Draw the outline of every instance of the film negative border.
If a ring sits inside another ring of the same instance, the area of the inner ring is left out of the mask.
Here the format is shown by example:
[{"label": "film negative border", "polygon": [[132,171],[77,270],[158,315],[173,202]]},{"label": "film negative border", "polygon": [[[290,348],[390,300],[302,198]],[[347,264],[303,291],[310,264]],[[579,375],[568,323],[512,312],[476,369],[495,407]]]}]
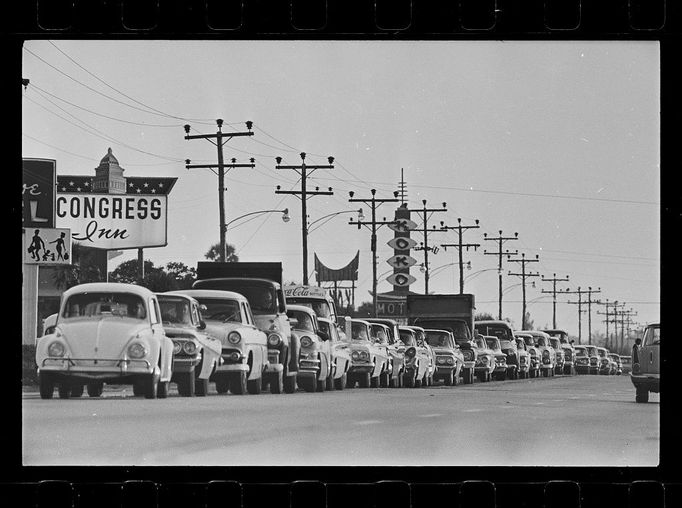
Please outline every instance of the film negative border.
[{"label": "film negative border", "polygon": [[304,37],[308,35],[387,36],[472,35],[478,33],[501,33],[527,36],[568,33],[572,35],[597,34],[629,34],[645,38],[647,34],[666,33],[679,29],[679,5],[665,0],[531,0],[520,2],[509,0],[456,0],[449,2],[421,0],[131,0],[35,0],[19,3],[20,17],[15,31],[22,34],[79,35],[115,34],[119,36],[189,34],[203,36],[278,35]]}]

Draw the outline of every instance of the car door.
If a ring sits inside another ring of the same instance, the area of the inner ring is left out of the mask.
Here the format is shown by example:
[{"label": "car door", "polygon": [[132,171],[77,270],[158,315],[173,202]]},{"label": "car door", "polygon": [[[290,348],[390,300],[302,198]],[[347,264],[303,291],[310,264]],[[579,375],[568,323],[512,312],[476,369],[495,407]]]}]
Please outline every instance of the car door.
[{"label": "car door", "polygon": [[173,341],[167,337],[161,319],[161,313],[157,298],[153,296],[148,300],[150,325],[154,336],[158,341],[159,347],[159,356],[160,382],[170,381],[172,374],[173,350]]},{"label": "car door", "polygon": [[257,328],[248,302],[244,301],[240,301],[241,325],[246,336],[245,341],[253,355],[253,359],[252,372],[263,372],[264,366],[268,364],[267,347],[267,338],[266,334]]},{"label": "car door", "polygon": [[337,378],[341,377],[347,370],[350,363],[350,355],[348,343],[342,340],[338,332],[338,329],[333,322],[329,327],[330,331],[330,340],[331,362],[334,367],[334,377]]},{"label": "car door", "polygon": [[658,327],[649,326],[646,331],[642,344],[638,353],[640,366],[640,372],[643,374],[660,374],[660,328]]}]

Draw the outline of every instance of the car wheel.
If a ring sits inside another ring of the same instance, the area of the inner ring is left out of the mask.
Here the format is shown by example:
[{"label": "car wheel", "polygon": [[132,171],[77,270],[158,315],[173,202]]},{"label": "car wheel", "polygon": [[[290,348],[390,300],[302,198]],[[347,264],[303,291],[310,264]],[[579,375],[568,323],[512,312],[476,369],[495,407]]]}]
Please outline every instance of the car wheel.
[{"label": "car wheel", "polygon": [[248,375],[246,371],[239,371],[232,374],[231,379],[229,379],[229,390],[232,394],[239,395],[243,395],[247,393],[247,377]]},{"label": "car wheel", "polygon": [[316,391],[316,387],[317,383],[315,377],[303,377],[297,381],[300,388],[302,388],[305,392],[312,393]]},{"label": "car wheel", "polygon": [[183,397],[191,397],[194,395],[196,386],[195,373],[193,372],[185,372],[176,374],[177,378],[177,387],[179,395]]},{"label": "car wheel", "polygon": [[316,382],[316,392],[324,392],[326,387],[326,378],[321,380],[317,379]]},{"label": "car wheel", "polygon": [[143,389],[141,381],[137,379],[133,382],[132,386],[133,390],[133,395],[136,396],[143,396]]},{"label": "car wheel", "polygon": [[474,372],[472,368],[465,368],[467,369],[463,369],[463,378],[464,384],[472,384],[473,382]]},{"label": "car wheel", "polygon": [[50,399],[53,397],[55,384],[52,376],[48,373],[40,373],[39,376],[39,390],[41,399]]},{"label": "car wheel", "polygon": [[403,386],[407,388],[413,388],[415,385],[415,372],[412,370],[407,370],[403,375]]},{"label": "car wheel", "polygon": [[168,381],[163,382],[159,381],[157,385],[157,398],[159,398],[164,399],[168,397],[169,389],[170,382]]},{"label": "car wheel", "polygon": [[269,383],[270,393],[273,394],[280,394],[283,392],[284,384],[283,372],[279,371],[280,372],[275,372],[270,375]]},{"label": "car wheel", "polygon": [[58,384],[58,390],[59,398],[63,399],[67,399],[70,398],[71,394],[71,387],[68,382],[63,382]]},{"label": "car wheel", "polygon": [[648,389],[644,388],[639,388],[639,386],[636,390],[636,397],[635,399],[637,403],[647,403],[649,400],[649,393]]},{"label": "car wheel", "polygon": [[386,388],[389,387],[390,378],[390,374],[387,372],[385,372],[380,375],[379,379],[379,383],[380,387]]},{"label": "car wheel", "polygon": [[247,380],[247,389],[248,393],[253,395],[258,394],[260,394],[262,390],[262,380],[263,382],[262,375],[258,378],[253,380]]},{"label": "car wheel", "polygon": [[71,397],[77,398],[82,396],[85,388],[83,384],[76,384],[71,386]]},{"label": "car wheel", "polygon": [[87,392],[89,397],[99,397],[102,395],[103,389],[103,383],[101,382],[97,382],[93,383],[88,383],[87,386]]},{"label": "car wheel", "polygon": [[341,377],[334,380],[334,385],[336,390],[343,390],[346,388],[347,380],[347,375],[345,372]]},{"label": "car wheel", "polygon": [[291,394],[295,392],[296,390],[297,384],[297,380],[295,375],[289,375],[285,376],[283,381],[284,393]]},{"label": "car wheel", "polygon": [[357,380],[359,388],[366,388],[370,387],[371,378],[370,377],[370,372],[366,373],[358,374]]},{"label": "car wheel", "polygon": [[146,399],[153,399],[157,398],[158,390],[158,375],[154,374],[150,374],[143,377],[142,384],[143,394]]},{"label": "car wheel", "polygon": [[229,385],[230,385],[228,376],[225,373],[215,377],[216,392],[220,394],[226,394],[229,390]]}]

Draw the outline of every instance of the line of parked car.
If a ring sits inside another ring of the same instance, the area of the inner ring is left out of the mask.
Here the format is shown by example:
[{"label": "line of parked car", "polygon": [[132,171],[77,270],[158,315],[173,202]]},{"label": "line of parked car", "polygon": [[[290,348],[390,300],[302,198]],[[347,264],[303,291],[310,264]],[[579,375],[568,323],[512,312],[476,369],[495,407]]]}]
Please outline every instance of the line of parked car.
[{"label": "line of parked car", "polygon": [[59,313],[46,319],[44,335],[37,340],[36,355],[41,397],[49,400],[57,389],[60,398],[102,395],[104,383],[132,385],[134,394],[150,398],[167,398],[171,382],[176,384],[179,396],[206,396],[212,382],[218,394],[292,393],[298,389],[311,393],[357,387],[419,387],[441,382],[447,386],[494,380],[535,378],[582,373],[620,374],[623,369],[618,356],[600,347],[569,344],[567,334],[560,330],[534,331],[513,331],[505,321],[475,321],[473,338],[454,334],[452,330],[402,325],[391,319],[373,318],[360,319],[338,316],[332,299],[320,288],[302,286],[282,287],[265,278],[201,278],[191,289],[157,293],[136,285],[113,283],[82,284],[63,292]]}]

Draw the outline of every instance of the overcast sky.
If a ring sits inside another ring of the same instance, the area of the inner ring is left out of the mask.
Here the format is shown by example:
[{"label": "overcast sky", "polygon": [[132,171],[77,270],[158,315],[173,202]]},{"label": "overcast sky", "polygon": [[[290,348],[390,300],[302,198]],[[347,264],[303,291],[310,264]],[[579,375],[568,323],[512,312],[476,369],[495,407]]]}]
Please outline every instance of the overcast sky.
[{"label": "overcast sky", "polygon": [[[208,170],[185,170],[184,159],[206,164],[216,162],[216,146],[204,140],[185,141],[182,125],[189,122],[194,133],[216,133],[215,118],[223,118],[226,132],[245,129],[244,121],[254,121],[254,137],[233,139],[226,145],[225,158],[256,159],[256,169],[234,169],[227,174],[226,220],[254,211],[289,207],[292,220],[285,225],[278,214],[263,214],[243,225],[231,226],[226,236],[243,261],[283,261],[286,280],[302,280],[300,200],[274,193],[275,187],[300,188],[292,170],[275,170],[275,156],[283,156],[283,164],[300,164],[300,151],[307,151],[309,164],[326,164],[328,154],[336,158],[334,170],[316,170],[308,186],[333,187],[334,195],[308,199],[310,221],[334,212],[359,208],[348,200],[349,189],[364,198],[376,187],[378,197],[392,197],[404,168],[410,207],[437,206],[446,201],[448,212],[433,214],[430,224],[480,221],[481,228],[464,234],[464,242],[483,244],[479,251],[464,253],[473,266],[464,290],[476,294],[477,310],[497,315],[497,257],[482,253],[496,250],[496,243],[483,240],[482,233],[520,236],[503,247],[541,258],[527,267],[545,276],[571,277],[561,288],[601,288],[600,298],[627,302],[640,322],[658,321],[660,308],[659,47],[657,42],[468,42],[64,41],[27,41],[24,51],[23,77],[31,79],[23,101],[23,157],[57,159],[57,175],[91,175],[110,146],[127,176],[173,176],[179,179],[169,197],[168,247],[145,250],[145,257],[158,265],[177,260],[194,267],[211,245],[219,241],[217,177]],[[354,215],[346,213],[334,217],[309,235],[309,270],[313,269],[313,252],[332,269],[346,265],[360,249],[358,302],[371,300],[370,231],[346,225]],[[454,248],[430,256],[431,292],[458,292],[458,275]],[[536,276],[527,291],[528,309],[537,328],[552,324],[551,295],[540,293],[552,287]],[[504,275],[503,314],[521,326],[521,278]],[[378,231],[378,274],[388,275],[391,231],[385,227]],[[558,304],[557,323],[574,335],[578,333],[577,305]],[[455,243],[455,232],[430,234],[429,244]],[[604,331],[602,307],[593,306],[592,331]],[[424,292],[423,275],[415,266],[413,291]],[[137,257],[137,251],[128,251],[110,262],[110,271],[120,262]],[[392,206],[382,205],[378,215],[392,217]],[[505,263],[503,272],[520,270],[519,263]],[[391,285],[380,281],[379,292],[390,291]],[[587,315],[583,316],[583,338],[587,332]],[[411,255],[423,262],[421,251]]]}]

